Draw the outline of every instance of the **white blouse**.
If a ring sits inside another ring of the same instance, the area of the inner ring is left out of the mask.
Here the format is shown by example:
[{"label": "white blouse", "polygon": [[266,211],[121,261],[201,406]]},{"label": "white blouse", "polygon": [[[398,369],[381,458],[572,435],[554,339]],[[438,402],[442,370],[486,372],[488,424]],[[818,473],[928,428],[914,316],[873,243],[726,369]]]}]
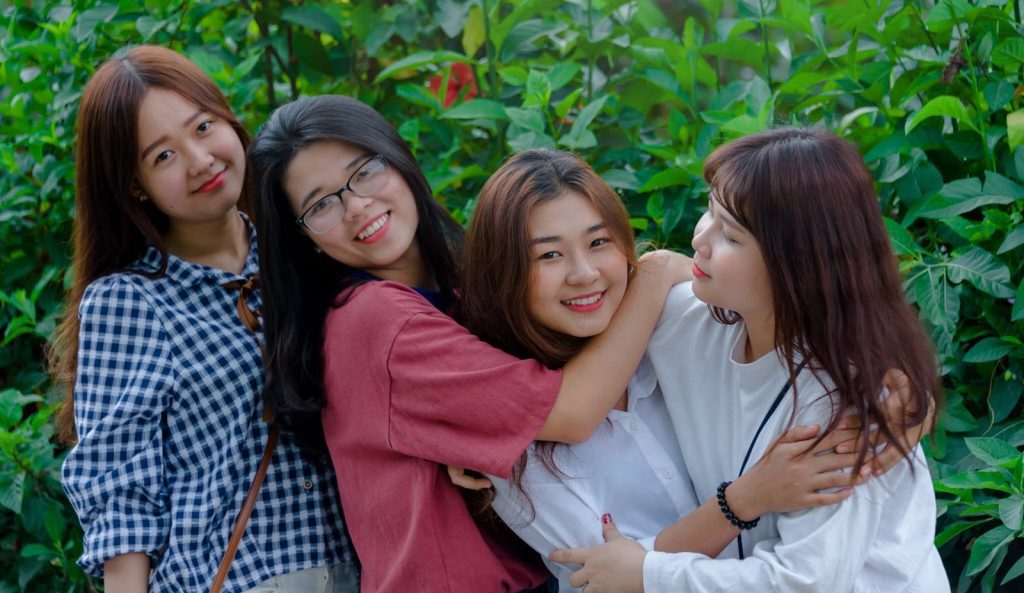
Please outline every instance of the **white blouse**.
[{"label": "white blouse", "polygon": [[598,545],[603,542],[600,516],[609,512],[623,536],[638,540],[649,550],[653,549],[654,539],[661,530],[696,508],[697,502],[650,361],[645,357],[629,385],[627,411],[612,410],[608,418],[587,441],[574,445],[558,444],[554,450],[554,462],[560,473],[549,471],[537,457],[535,444],[528,449],[529,458],[523,479],[526,496],[507,481],[489,475],[498,494],[492,506],[502,520],[525,542],[541,555],[550,571],[559,579],[560,592],[578,591],[567,583],[569,576],[578,566],[553,563],[546,557],[555,549]]}]

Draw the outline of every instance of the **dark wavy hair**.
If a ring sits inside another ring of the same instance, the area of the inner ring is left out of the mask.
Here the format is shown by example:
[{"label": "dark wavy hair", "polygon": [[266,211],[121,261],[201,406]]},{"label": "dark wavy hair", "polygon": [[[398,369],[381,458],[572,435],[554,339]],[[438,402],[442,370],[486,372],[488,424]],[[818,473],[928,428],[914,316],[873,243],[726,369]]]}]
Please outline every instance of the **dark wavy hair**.
[{"label": "dark wavy hair", "polygon": [[[942,389],[933,349],[915,313],[905,299],[896,260],[887,235],[869,171],[854,145],[823,129],[780,128],[737,139],[716,149],[705,162],[704,176],[715,198],[758,241],[771,282],[775,327],[774,343],[795,378],[798,360],[807,360],[818,377],[825,373],[834,385],[836,410],[852,410],[864,426],[877,422],[880,432],[905,455],[910,453],[894,432],[924,423],[931,403],[940,404]],[[897,427],[890,424],[883,413],[879,396],[887,369],[900,369],[909,379],[912,412]],[[735,312],[713,308],[714,316],[724,324],[740,320]],[[866,430],[859,446],[858,470],[871,449]],[[841,417],[837,412],[822,435],[834,429]]]},{"label": "dark wavy hair", "polygon": [[[67,297],[63,319],[56,330],[49,352],[50,370],[55,383],[68,389],[65,400],[56,417],[61,440],[70,444],[76,440],[73,413],[73,391],[77,366],[79,321],[78,308],[86,287],[100,277],[121,271],[144,254],[148,241],[162,254],[162,265],[152,276],[161,277],[166,269],[168,253],[162,237],[168,228],[168,217],[158,210],[151,200],[140,201],[137,197],[139,155],[138,136],[139,109],[150,88],[168,89],[229,123],[245,148],[249,142],[249,134],[233,113],[226,99],[212,80],[193,63],[173,50],[154,46],[137,46],[105,62],[93,75],[84,90],[77,119],[75,218],[71,270],[72,284]],[[243,188],[238,204],[240,210],[247,211],[249,189],[247,183]]]},{"label": "dark wavy hair", "polygon": [[345,305],[337,296],[361,282],[346,265],[314,252],[314,244],[300,229],[281,181],[294,158],[313,143],[325,141],[341,142],[381,156],[403,177],[414,197],[419,217],[416,235],[425,262],[445,297],[452,299],[457,280],[457,262],[463,239],[462,229],[435,199],[419,164],[393,126],[372,108],[355,99],[334,94],[295,100],[276,109],[256,136],[247,153],[249,171],[254,190],[254,219],[259,239],[261,287],[263,293],[265,338],[267,343],[265,397],[283,423],[307,453],[318,456],[326,452],[319,413],[324,404],[322,344],[324,319],[331,307]]},{"label": "dark wavy hair", "polygon": [[[573,153],[544,149],[529,149],[512,156],[488,179],[479,195],[467,236],[461,267],[462,287],[455,315],[460,322],[481,339],[520,358],[534,358],[550,368],[561,368],[582,349],[587,340],[544,327],[530,313],[528,307],[532,265],[529,217],[535,207],[571,192],[589,202],[600,215],[614,241],[624,254],[632,276],[637,261],[635,240],[626,209],[617,193],[584,161]],[[560,475],[553,458],[556,442],[538,442],[537,453],[542,465]],[[525,452],[512,468],[510,483],[526,496],[522,481],[528,458]],[[485,507],[491,500],[484,497],[477,506]]]}]

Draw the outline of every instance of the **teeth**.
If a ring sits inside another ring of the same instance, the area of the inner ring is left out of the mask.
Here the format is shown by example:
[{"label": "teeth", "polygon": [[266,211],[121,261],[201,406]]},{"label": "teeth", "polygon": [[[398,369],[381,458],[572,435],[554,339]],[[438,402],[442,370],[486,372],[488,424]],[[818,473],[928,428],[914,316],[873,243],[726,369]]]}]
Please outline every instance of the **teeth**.
[{"label": "teeth", "polygon": [[588,297],[568,300],[562,302],[567,305],[582,306],[593,304],[600,300],[604,293],[599,293]]},{"label": "teeth", "polygon": [[357,239],[364,240],[374,234],[381,229],[390,217],[390,214],[386,213],[375,221],[375,222],[358,234]]}]

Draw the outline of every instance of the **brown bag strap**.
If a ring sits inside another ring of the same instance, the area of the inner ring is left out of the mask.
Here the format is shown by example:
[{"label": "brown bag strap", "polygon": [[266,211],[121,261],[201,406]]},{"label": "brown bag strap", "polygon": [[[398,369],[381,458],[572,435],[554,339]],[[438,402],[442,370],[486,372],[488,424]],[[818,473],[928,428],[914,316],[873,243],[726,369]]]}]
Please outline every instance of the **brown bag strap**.
[{"label": "brown bag strap", "polygon": [[219,593],[224,583],[258,496],[258,493],[264,479],[278,439],[279,426],[275,422],[270,428],[267,444],[258,468],[243,505],[236,519],[235,525],[209,593]]},{"label": "brown bag strap", "polygon": [[[264,410],[264,420],[271,423],[265,448],[259,465],[237,518],[227,546],[210,589],[210,593],[220,593],[229,571],[255,504],[275,449],[278,440],[279,430],[278,424],[274,422],[268,406]],[[224,288],[239,291],[237,306],[239,316],[245,325],[255,337],[265,358],[263,346],[259,341],[256,333],[260,327],[260,312],[252,309],[248,306],[248,297],[258,286],[258,279],[254,275],[245,281],[232,281],[223,284]]]}]

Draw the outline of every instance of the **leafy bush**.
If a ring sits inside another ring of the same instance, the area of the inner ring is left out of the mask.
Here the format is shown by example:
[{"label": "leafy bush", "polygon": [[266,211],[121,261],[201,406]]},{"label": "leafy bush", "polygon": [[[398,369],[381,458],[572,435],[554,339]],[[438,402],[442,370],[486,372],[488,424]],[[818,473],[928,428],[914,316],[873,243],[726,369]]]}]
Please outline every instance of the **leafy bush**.
[{"label": "leafy bush", "polygon": [[95,586],[73,565],[81,537],[58,484],[61,450],[51,442],[50,418],[55,401],[42,370],[42,348],[60,311],[73,206],[73,129],[80,92],[93,69],[127,43],[156,43],[184,51],[218,82],[247,126],[255,130],[273,106],[297,96],[333,92],[357,96],[385,113],[415,150],[438,196],[461,222],[471,217],[475,195],[490,172],[512,151],[540,145],[578,150],[622,194],[640,238],[683,247],[705,201],[699,166],[711,149],[727,139],[780,123],[824,124],[859,145],[877,180],[880,202],[906,278],[906,290],[935,339],[949,399],[928,449],[939,498],[939,547],[958,592],[1009,590],[1024,571],[1024,421],[1020,416],[1024,376],[1024,85],[1024,41],[1020,3],[994,0],[883,1],[757,0],[666,3],[652,0],[571,0],[553,10],[543,1],[441,0],[204,3],[79,0],[71,6],[47,0],[2,8],[5,27],[0,32],[0,161],[6,173],[0,181],[0,494],[2,535],[0,591],[87,591]]}]

